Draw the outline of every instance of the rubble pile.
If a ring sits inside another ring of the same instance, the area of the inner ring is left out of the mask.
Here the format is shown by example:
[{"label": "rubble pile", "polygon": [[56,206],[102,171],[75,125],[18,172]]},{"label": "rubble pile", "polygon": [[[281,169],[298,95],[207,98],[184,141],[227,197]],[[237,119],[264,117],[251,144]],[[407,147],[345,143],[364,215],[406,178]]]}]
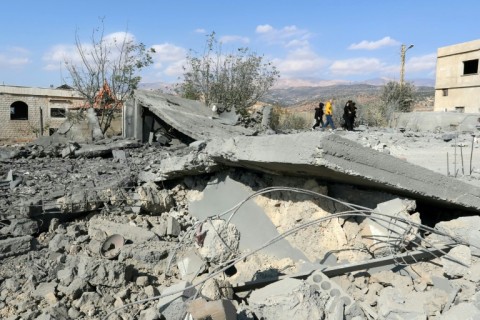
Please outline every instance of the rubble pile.
[{"label": "rubble pile", "polygon": [[[133,139],[101,139],[89,144],[44,139],[31,145],[0,147],[0,318],[12,320],[27,319],[192,319],[463,319],[480,317],[480,297],[477,288],[480,284],[480,193],[471,176],[463,181],[424,169],[387,154],[387,148],[405,151],[420,138],[414,134],[366,130],[362,132],[315,132],[237,137],[188,143],[172,139],[168,145],[141,143]],[[371,151],[372,145],[380,145],[385,137],[385,147]]]}]

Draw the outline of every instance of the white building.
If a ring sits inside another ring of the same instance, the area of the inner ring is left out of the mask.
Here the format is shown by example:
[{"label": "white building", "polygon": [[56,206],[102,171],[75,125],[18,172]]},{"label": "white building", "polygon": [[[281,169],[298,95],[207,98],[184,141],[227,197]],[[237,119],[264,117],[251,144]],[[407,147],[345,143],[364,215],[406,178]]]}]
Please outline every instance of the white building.
[{"label": "white building", "polygon": [[480,48],[480,39],[468,42],[438,48],[437,53],[436,81],[435,90],[435,98],[434,111],[453,111],[471,113],[476,113],[480,112],[480,77],[479,70]]}]

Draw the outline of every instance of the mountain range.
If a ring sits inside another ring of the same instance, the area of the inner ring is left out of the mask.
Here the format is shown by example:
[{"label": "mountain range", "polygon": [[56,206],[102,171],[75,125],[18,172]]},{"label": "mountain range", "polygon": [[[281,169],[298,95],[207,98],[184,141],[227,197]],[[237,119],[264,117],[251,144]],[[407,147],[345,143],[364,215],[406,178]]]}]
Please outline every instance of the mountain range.
[{"label": "mountain range", "polygon": [[[305,80],[281,79],[277,83],[262,99],[263,103],[271,104],[286,107],[293,107],[314,101],[323,101],[332,98],[343,100],[353,99],[355,100],[359,97],[375,96],[376,97],[380,96],[384,85],[393,79],[379,78],[356,82],[351,82],[340,80],[319,80],[321,81]],[[414,84],[416,89],[416,97],[423,99],[432,99],[434,96],[434,79],[415,79],[407,82]],[[139,89],[159,91],[170,94],[175,94],[175,88],[176,84],[158,82],[154,83],[139,83]]]},{"label": "mountain range", "polygon": [[[274,88],[280,88],[303,87],[323,87],[337,85],[348,85],[365,84],[377,86],[382,86],[391,81],[398,81],[398,79],[384,78],[374,78],[361,81],[332,80],[289,79],[280,78],[275,85]],[[435,83],[435,79],[429,78],[418,78],[416,79],[407,80],[407,82],[412,83],[416,86],[434,87]]]}]

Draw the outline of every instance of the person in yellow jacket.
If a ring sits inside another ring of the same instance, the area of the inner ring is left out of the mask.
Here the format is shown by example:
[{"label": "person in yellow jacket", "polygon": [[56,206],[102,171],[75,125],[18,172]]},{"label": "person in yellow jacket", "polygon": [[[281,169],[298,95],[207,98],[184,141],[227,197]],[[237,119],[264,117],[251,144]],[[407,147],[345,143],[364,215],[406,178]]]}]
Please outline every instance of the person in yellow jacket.
[{"label": "person in yellow jacket", "polygon": [[329,125],[332,127],[330,128],[334,130],[336,129],[334,124],[333,121],[332,114],[333,116],[333,99],[331,99],[325,103],[325,112],[326,120],[323,126],[323,128],[325,128]]}]

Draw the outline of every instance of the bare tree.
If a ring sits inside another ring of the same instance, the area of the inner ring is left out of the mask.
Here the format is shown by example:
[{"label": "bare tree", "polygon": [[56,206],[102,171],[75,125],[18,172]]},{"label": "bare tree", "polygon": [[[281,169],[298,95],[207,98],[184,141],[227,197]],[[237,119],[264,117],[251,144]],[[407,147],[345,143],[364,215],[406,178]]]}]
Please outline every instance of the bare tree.
[{"label": "bare tree", "polygon": [[139,71],[153,62],[151,55],[155,49],[147,49],[143,43],[136,43],[132,35],[127,32],[105,37],[103,19],[100,27],[93,30],[91,38],[91,42],[87,44],[81,42],[77,31],[75,35],[75,41],[77,52],[79,56],[79,62],[65,61],[66,67],[71,77],[71,87],[79,92],[86,99],[86,107],[94,107],[100,116],[100,127],[103,133],[109,128],[116,112],[120,109],[123,103],[138,85],[141,79]]},{"label": "bare tree", "polygon": [[279,73],[274,65],[270,62],[265,62],[263,57],[251,52],[246,48],[239,48],[232,54],[222,55],[221,46],[215,38],[215,31],[207,36],[205,52],[201,56],[191,49],[187,57],[187,64],[184,68],[184,78],[177,91],[184,97],[203,101],[208,105],[212,103],[221,103],[228,109],[235,107],[241,114],[266,94],[279,77]]}]

